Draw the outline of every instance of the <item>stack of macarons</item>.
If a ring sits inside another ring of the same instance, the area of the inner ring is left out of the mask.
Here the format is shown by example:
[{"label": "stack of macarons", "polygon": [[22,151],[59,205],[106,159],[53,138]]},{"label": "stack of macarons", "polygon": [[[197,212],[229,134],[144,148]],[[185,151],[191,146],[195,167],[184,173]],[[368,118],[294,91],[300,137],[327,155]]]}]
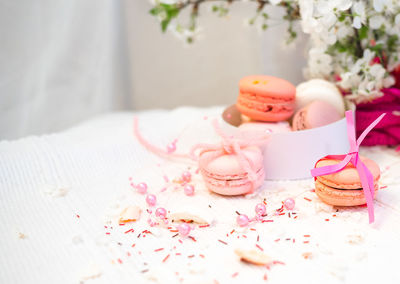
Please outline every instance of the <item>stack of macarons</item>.
[{"label": "stack of macarons", "polygon": [[241,195],[250,193],[263,184],[264,178],[263,157],[260,148],[255,146],[249,146],[242,149],[242,154],[250,161],[255,173],[255,180],[251,181],[249,177],[249,173],[241,166],[237,155],[227,153],[223,155],[219,155],[214,158],[216,151],[213,150],[201,152],[199,159],[199,168],[207,188],[211,191],[222,195],[229,196]]},{"label": "stack of macarons", "polygon": [[296,87],[289,82],[283,79],[271,76],[261,75],[253,75],[242,78],[239,83],[239,94],[236,105],[237,109],[242,113],[241,124],[238,128],[251,129],[265,131],[271,130],[272,133],[277,133],[289,131],[299,131],[323,126],[339,120],[344,116],[345,106],[342,95],[334,84],[321,79],[313,79],[306,82],[302,83]]},{"label": "stack of macarons", "polygon": [[[339,172],[327,175],[317,176],[315,180],[315,192],[321,200],[328,204],[336,206],[354,206],[366,204],[366,199],[363,192],[360,178],[357,170],[350,162],[344,169]],[[372,174],[373,178],[375,192],[374,196],[375,198],[376,193],[379,188],[378,183],[380,176],[380,168],[375,162],[365,157],[360,156],[361,160]],[[330,158],[322,159],[315,165],[316,168],[338,164],[341,161]]]}]

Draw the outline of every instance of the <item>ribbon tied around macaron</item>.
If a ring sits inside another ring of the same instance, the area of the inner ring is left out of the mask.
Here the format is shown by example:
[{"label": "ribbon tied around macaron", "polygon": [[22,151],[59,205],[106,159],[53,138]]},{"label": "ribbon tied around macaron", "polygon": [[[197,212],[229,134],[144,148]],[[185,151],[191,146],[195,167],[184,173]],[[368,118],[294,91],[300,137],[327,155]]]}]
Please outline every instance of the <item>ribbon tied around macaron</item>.
[{"label": "ribbon tied around macaron", "polygon": [[[219,126],[217,119],[212,122],[216,133],[223,139],[219,144],[211,144],[201,143],[193,146],[190,152],[190,156],[195,160],[199,160],[201,153],[208,152],[214,152],[205,160],[200,161],[205,164],[206,164],[219,157],[227,154],[230,155],[235,155],[241,168],[246,172],[249,180],[252,184],[252,192],[254,189],[254,184],[257,179],[257,171],[259,170],[250,158],[246,156],[242,149],[252,146],[261,146],[266,143],[270,135],[268,134],[260,134],[253,131],[240,132],[241,135],[227,135]],[[200,154],[196,156],[195,152],[200,150]],[[201,168],[205,165],[199,164],[199,167]]]},{"label": "ribbon tied around macaron", "polygon": [[356,133],[355,129],[354,116],[352,111],[346,111],[347,131],[350,147],[349,153],[345,155],[328,155],[322,159],[329,159],[342,160],[338,164],[332,165],[311,169],[311,175],[315,178],[321,176],[335,173],[340,171],[346,167],[350,162],[357,169],[366,201],[369,217],[369,223],[374,223],[374,207],[373,203],[374,191],[374,181],[373,176],[370,171],[361,160],[359,157],[359,148],[363,140],[368,134],[382,119],[385,115],[385,113],[381,115],[366,128],[357,140],[355,134]]}]

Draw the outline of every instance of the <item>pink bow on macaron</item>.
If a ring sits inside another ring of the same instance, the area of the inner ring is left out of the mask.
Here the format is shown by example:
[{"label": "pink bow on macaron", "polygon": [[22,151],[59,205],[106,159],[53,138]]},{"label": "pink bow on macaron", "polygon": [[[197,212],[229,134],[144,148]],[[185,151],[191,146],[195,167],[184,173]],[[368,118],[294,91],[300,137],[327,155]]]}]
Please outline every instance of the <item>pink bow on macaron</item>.
[{"label": "pink bow on macaron", "polygon": [[342,160],[339,164],[331,165],[312,169],[310,174],[314,177],[331,174],[338,172],[345,168],[350,161],[356,168],[360,178],[367,205],[369,217],[369,223],[374,222],[374,209],[373,205],[374,187],[373,176],[369,170],[361,160],[359,157],[359,146],[367,135],[381,120],[385,115],[385,113],[381,115],[364,130],[357,140],[355,136],[355,125],[352,111],[346,111],[347,129],[348,138],[350,143],[350,152],[346,155],[330,155],[323,158]]},{"label": "pink bow on macaron", "polygon": [[[255,165],[252,160],[247,157],[243,152],[246,147],[255,146],[259,146],[264,145],[267,141],[270,135],[268,134],[256,134],[255,132],[251,131],[242,132],[242,136],[246,133],[246,137],[234,136],[230,136],[223,132],[218,123],[217,118],[212,122],[216,132],[222,139],[221,143],[217,144],[207,144],[203,143],[193,146],[190,152],[190,156],[197,161],[201,153],[211,151],[215,152],[206,158],[208,159],[202,162],[206,164],[219,157],[225,155],[236,155],[239,163],[243,170],[247,172],[248,178],[253,185],[257,178],[257,172],[259,169],[254,167]],[[199,156],[196,156],[195,153],[197,150],[201,150]]]}]

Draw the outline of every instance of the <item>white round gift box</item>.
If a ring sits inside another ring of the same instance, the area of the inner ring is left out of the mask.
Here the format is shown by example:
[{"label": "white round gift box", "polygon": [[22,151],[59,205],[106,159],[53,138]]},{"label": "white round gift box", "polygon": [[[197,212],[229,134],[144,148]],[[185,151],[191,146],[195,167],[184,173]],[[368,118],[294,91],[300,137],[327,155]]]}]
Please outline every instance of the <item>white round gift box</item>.
[{"label": "white round gift box", "polygon": [[[264,158],[265,179],[270,180],[287,180],[311,178],[310,171],[318,160],[326,155],[343,154],[348,153],[349,145],[347,134],[347,130],[346,119],[344,118],[336,122],[325,126],[307,130],[279,133],[273,133],[266,145],[262,147]],[[237,127],[242,123],[242,117],[235,104],[225,109],[222,116],[225,123],[223,124],[225,129],[238,131]]]}]

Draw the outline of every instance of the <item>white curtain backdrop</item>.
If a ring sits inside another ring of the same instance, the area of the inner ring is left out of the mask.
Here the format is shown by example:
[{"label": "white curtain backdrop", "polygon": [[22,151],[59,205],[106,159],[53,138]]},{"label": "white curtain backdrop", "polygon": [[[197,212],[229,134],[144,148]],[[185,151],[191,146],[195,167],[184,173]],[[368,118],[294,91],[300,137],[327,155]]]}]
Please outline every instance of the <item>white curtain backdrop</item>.
[{"label": "white curtain backdrop", "polygon": [[234,4],[228,18],[221,19],[212,14],[207,7],[201,9],[200,24],[203,28],[202,38],[189,48],[169,34],[161,34],[159,25],[148,12],[151,6],[148,0],[0,0],[0,139],[13,139],[33,134],[41,134],[62,130],[90,117],[113,110],[130,109],[171,108],[182,105],[208,106],[234,103],[237,93],[237,81],[244,75],[262,73],[284,77],[297,84],[301,79],[301,68],[304,63],[302,46],[296,50],[283,50],[281,43],[284,25],[274,27],[265,33],[259,33],[254,27],[244,27],[244,19],[254,15],[255,7],[252,3]]},{"label": "white curtain backdrop", "polygon": [[63,129],[98,113],[122,107],[128,103],[126,76],[123,63],[126,58],[124,39],[121,33],[122,29],[123,15],[120,1],[100,0],[41,0],[37,1],[25,0],[0,1],[0,42],[1,46],[0,65],[0,138],[13,138]]}]

